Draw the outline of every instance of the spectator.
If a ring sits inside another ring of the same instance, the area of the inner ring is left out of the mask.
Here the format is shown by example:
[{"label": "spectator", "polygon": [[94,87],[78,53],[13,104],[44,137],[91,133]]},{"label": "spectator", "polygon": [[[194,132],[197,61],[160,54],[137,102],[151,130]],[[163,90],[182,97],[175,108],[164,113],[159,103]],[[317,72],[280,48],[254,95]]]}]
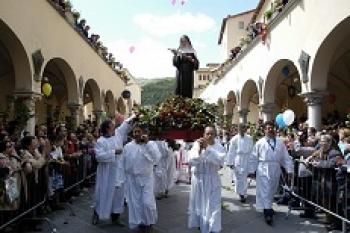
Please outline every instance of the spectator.
[{"label": "spectator", "polygon": [[84,30],[83,28],[83,33],[86,38],[88,39],[89,38],[89,34],[90,26],[85,26]]},{"label": "spectator", "polygon": [[327,168],[335,167],[336,161],[336,156],[338,156],[341,154],[337,150],[331,149],[332,139],[333,138],[329,135],[322,135],[320,139],[320,148],[319,150],[314,152],[311,156],[307,158],[305,162],[310,164],[316,167]]},{"label": "spectator", "polygon": [[0,178],[3,183],[1,184],[8,187],[0,193],[0,210],[3,211],[16,210],[19,208],[21,187],[22,182],[20,174],[21,170],[21,159],[17,154],[14,147],[14,143],[5,139],[4,141],[0,141]]},{"label": "spectator", "polygon": [[81,19],[77,26],[79,30],[83,33],[84,30],[86,26],[86,20],[85,19]]}]

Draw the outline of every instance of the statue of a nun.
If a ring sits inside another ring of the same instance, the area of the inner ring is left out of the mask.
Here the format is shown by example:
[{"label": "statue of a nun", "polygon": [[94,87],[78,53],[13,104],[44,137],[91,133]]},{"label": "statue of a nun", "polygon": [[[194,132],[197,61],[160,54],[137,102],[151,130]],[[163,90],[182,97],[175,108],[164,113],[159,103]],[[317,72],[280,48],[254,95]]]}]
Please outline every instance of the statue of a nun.
[{"label": "statue of a nun", "polygon": [[176,84],[175,95],[177,95],[185,97],[192,98],[193,93],[194,81],[194,70],[197,70],[199,66],[199,62],[196,56],[196,52],[192,46],[191,42],[188,36],[183,35],[180,40],[180,47],[176,50],[173,49],[171,50],[174,54],[173,61],[173,65],[177,68],[176,77]]}]

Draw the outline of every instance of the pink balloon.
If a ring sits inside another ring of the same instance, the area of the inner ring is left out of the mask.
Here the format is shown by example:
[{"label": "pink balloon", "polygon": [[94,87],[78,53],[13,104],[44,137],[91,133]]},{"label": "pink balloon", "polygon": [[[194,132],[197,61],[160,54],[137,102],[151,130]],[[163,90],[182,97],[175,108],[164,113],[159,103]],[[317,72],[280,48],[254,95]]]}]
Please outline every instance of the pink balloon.
[{"label": "pink balloon", "polygon": [[133,46],[132,45],[129,49],[129,52],[132,53],[135,51],[135,47]]},{"label": "pink balloon", "polygon": [[176,0],[172,0],[171,2],[173,6],[174,5],[176,4]]}]

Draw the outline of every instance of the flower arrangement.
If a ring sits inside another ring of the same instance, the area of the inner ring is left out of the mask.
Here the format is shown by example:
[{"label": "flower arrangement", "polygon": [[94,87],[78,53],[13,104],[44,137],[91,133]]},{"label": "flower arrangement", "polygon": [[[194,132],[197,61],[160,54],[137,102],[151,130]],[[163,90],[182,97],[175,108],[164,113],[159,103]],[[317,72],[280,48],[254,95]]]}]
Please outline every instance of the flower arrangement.
[{"label": "flower arrangement", "polygon": [[178,96],[169,96],[165,101],[153,107],[149,108],[141,107],[137,110],[140,114],[139,121],[140,123],[149,127],[150,131],[157,134],[161,130],[171,130],[175,129],[180,130],[189,130],[204,129],[208,125],[212,125],[217,121],[216,107],[215,105],[206,103],[200,99],[194,99],[186,98]]}]

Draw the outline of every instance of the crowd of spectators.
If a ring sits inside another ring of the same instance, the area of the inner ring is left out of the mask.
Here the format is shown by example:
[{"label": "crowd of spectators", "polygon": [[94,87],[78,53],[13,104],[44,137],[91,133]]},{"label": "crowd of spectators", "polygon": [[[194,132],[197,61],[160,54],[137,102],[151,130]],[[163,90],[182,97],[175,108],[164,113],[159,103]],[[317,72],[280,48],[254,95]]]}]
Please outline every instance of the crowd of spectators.
[{"label": "crowd of spectators", "polygon": [[[87,23],[87,20],[83,18],[79,20],[80,14],[79,17],[75,17],[75,26],[77,30],[78,31],[79,31],[86,40],[98,53],[113,69],[119,72],[122,70],[123,66],[120,62],[116,62],[116,60],[113,54],[109,52],[107,47],[103,45],[103,44],[100,40],[100,35],[96,34],[90,32],[91,28],[90,27]],[[71,7],[72,9],[72,6],[70,2],[66,0],[51,0],[57,7],[60,11],[64,12],[69,11],[67,12],[72,12]]]},{"label": "crowd of spectators", "polygon": [[42,201],[46,202],[41,207],[41,211],[50,211],[63,208],[62,203],[79,194],[85,186],[83,184],[75,185],[84,180],[90,175],[93,174],[96,168],[96,163],[94,157],[94,148],[96,140],[99,136],[99,130],[92,122],[87,121],[75,130],[68,130],[65,124],[56,124],[41,125],[36,127],[35,135],[31,135],[27,132],[22,132],[14,126],[16,124],[2,124],[0,127],[0,226],[21,213],[31,208]]}]

